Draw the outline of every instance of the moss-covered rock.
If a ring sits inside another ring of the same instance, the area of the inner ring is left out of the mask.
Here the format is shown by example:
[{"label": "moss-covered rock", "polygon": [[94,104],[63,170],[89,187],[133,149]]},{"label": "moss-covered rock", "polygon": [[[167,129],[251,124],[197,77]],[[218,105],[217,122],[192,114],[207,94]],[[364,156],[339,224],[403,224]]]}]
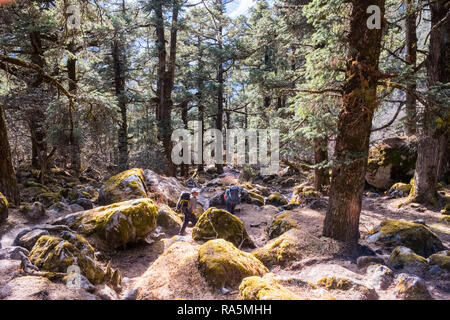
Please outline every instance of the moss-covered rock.
[{"label": "moss-covered rock", "polygon": [[294,213],[291,211],[284,211],[274,216],[274,217],[271,222],[266,231],[270,239],[273,239],[281,235],[291,229],[299,227],[297,223],[293,218]]},{"label": "moss-covered rock", "polygon": [[251,276],[260,276],[268,272],[268,269],[256,258],[252,254],[244,252],[238,249],[231,243],[222,239],[211,240],[200,246],[198,260],[199,269],[202,274],[210,285],[217,288],[226,287],[235,287],[239,285],[244,278]]},{"label": "moss-covered rock", "polygon": [[388,263],[392,267],[397,269],[407,267],[417,267],[422,268],[426,267],[427,260],[423,257],[417,254],[410,249],[402,246],[399,246],[394,249],[389,258]]},{"label": "moss-covered rock", "polygon": [[80,269],[83,275],[93,283],[97,284],[103,281],[105,274],[101,268],[94,262],[94,250],[85,239],[80,236],[77,236],[73,239],[66,240],[60,237],[45,235],[38,239],[30,253],[30,261],[40,269],[51,272],[55,272],[66,273],[68,268],[73,265],[77,265]]},{"label": "moss-covered rock", "polygon": [[256,276],[251,276],[253,277],[248,277],[243,280],[239,287],[239,299],[242,300],[300,300],[301,298],[276,282],[272,279],[266,279]]},{"label": "moss-covered rock", "polygon": [[411,184],[408,184],[399,182],[399,183],[394,184],[389,190],[389,195],[393,197],[405,197],[409,195],[412,187]]},{"label": "moss-covered rock", "polygon": [[428,258],[428,264],[431,265],[436,265],[440,267],[442,269],[446,270],[450,273],[450,250],[445,250],[432,255]]},{"label": "moss-covered rock", "polygon": [[244,189],[241,194],[241,201],[245,203],[252,204],[259,206],[264,206],[264,197],[256,191],[255,190],[251,191],[246,189]]},{"label": "moss-covered rock", "polygon": [[358,281],[339,276],[327,276],[317,281],[316,285],[319,287],[323,287],[327,290],[338,290],[347,291],[351,290],[359,293],[366,299],[373,300],[378,298],[376,291],[371,287],[369,287]]},{"label": "moss-covered rock", "polygon": [[202,214],[192,232],[192,236],[194,240],[200,240],[204,241],[221,238],[231,242],[236,246],[241,247],[248,247],[253,248],[255,247],[246,230],[242,221],[234,215],[224,210],[215,208],[210,208]]},{"label": "moss-covered rock", "polygon": [[44,206],[42,203],[38,202],[34,202],[33,204],[29,204],[27,203],[20,206],[19,211],[19,212],[23,214],[28,218],[32,220],[36,220],[41,218],[45,216],[46,211]]},{"label": "moss-covered rock", "polygon": [[148,197],[147,196],[144,173],[142,169],[131,169],[120,173],[108,179],[104,184],[100,192],[99,201],[102,204],[109,204],[116,203],[132,199],[136,199]]},{"label": "moss-covered rock", "polygon": [[159,207],[157,218],[157,225],[163,228],[164,231],[170,234],[176,234],[180,229],[182,224],[182,220],[170,207],[166,205],[163,205]]},{"label": "moss-covered rock", "polygon": [[423,280],[416,276],[411,275],[407,274],[400,274],[396,279],[396,285],[395,289],[397,297],[407,300],[428,300],[432,299],[432,298]]},{"label": "moss-covered rock", "polygon": [[404,246],[411,249],[416,253],[424,257],[427,257],[434,253],[444,250],[444,246],[440,240],[429,228],[424,225],[401,220],[392,220],[388,219],[381,222],[381,224],[369,232],[369,235],[365,238],[371,242],[378,242],[383,243],[389,246]]},{"label": "moss-covered rock", "polygon": [[407,182],[413,177],[415,165],[417,157],[416,146],[416,141],[409,141],[407,138],[395,137],[383,141],[370,149],[369,154],[366,176],[366,181],[371,185],[379,189],[385,190],[392,186],[395,181],[408,183]]},{"label": "moss-covered rock", "polygon": [[39,195],[35,197],[34,202],[39,202],[43,204],[47,208],[56,203],[60,202],[62,199],[62,197],[60,193],[54,192],[48,192],[40,194]]},{"label": "moss-covered rock", "polygon": [[0,223],[5,222],[8,217],[8,202],[5,196],[1,193],[0,194]]},{"label": "moss-covered rock", "polygon": [[441,211],[441,213],[446,215],[450,215],[450,203],[447,203]]},{"label": "moss-covered rock", "polygon": [[267,197],[265,202],[267,206],[268,205],[281,206],[288,204],[288,201],[285,196],[278,192],[274,192]]},{"label": "moss-covered rock", "polygon": [[157,215],[158,209],[151,199],[137,199],[114,204],[109,206],[99,207],[91,210],[73,214],[56,221],[55,223],[68,225],[84,235],[89,235],[96,234],[107,243],[109,247],[114,248],[123,247],[129,243],[134,243],[147,237],[157,227]]},{"label": "moss-covered rock", "polygon": [[318,199],[319,197],[320,199],[320,193],[314,190],[314,188],[310,186],[305,184],[301,184],[301,185],[294,187],[292,196],[290,202],[290,203],[300,205],[306,205],[313,201]]},{"label": "moss-covered rock", "polygon": [[253,255],[261,261],[267,267],[271,267],[277,265],[283,266],[292,261],[299,260],[301,257],[300,247],[298,239],[302,236],[301,231],[294,229],[292,229],[278,237],[270,241],[264,246],[253,251]]}]

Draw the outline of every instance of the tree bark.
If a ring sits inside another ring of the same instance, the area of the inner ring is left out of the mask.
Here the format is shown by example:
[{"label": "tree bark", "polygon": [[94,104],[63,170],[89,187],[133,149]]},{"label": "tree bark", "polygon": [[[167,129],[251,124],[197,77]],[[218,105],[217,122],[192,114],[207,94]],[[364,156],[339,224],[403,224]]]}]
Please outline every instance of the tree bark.
[{"label": "tree bark", "polygon": [[356,245],[359,238],[359,222],[369,147],[369,143],[373,114],[378,104],[376,92],[379,75],[378,66],[381,47],[382,29],[370,29],[366,27],[369,16],[366,11],[370,5],[378,5],[384,18],[385,6],[385,0],[351,0],[353,6],[351,16],[349,42],[350,50],[350,58],[347,63],[346,79],[343,89],[343,104],[339,116],[335,151],[336,165],[333,169],[329,205],[324,224],[323,232],[324,236]]},{"label": "tree bark", "polygon": [[[314,139],[314,155],[315,165],[317,165],[328,161],[328,140],[327,136],[322,138],[318,138]],[[316,168],[314,171],[314,188],[318,191],[323,191],[325,186],[329,185],[330,181],[329,171],[328,168]]]},{"label": "tree bark", "polygon": [[[75,135],[75,123],[77,123],[75,111],[70,104],[69,107],[69,119],[70,123],[69,138],[70,160],[71,162],[71,167],[78,176],[81,170],[81,155],[80,142]],[[70,57],[67,62],[67,69],[69,81],[69,92],[74,95],[77,90],[77,76],[76,69],[77,59]],[[68,50],[74,55],[76,54],[73,42],[70,42]]]},{"label": "tree bark", "polygon": [[[218,86],[217,91],[217,106],[216,125],[216,129],[222,132],[223,128],[224,104],[224,81],[225,83],[224,76],[225,72],[223,64],[223,59],[220,57],[218,66],[217,79]],[[223,27],[221,22],[220,23],[218,33],[218,48],[221,52],[223,49]],[[221,174],[224,172],[223,168],[223,164],[216,163],[217,174]]]},{"label": "tree bark", "polygon": [[116,31],[116,35],[112,45],[112,51],[114,70],[114,76],[115,92],[120,112],[120,122],[118,132],[118,167],[119,171],[124,171],[128,169],[128,135],[127,112],[126,82],[125,77],[126,62],[125,61],[124,45],[120,39],[120,31]]},{"label": "tree bark", "polygon": [[17,183],[16,177],[12,163],[12,160],[9,142],[7,134],[7,130],[4,112],[3,108],[0,104],[0,155],[1,153],[0,162],[0,192],[4,194],[9,200],[15,204],[19,204],[20,201],[19,196],[19,191]]},{"label": "tree bark", "polygon": [[[414,179],[414,189],[413,198],[415,202],[435,204],[438,196],[437,191],[437,184],[439,176],[446,171],[444,167],[448,166],[448,154],[445,153],[448,146],[448,115],[445,114],[445,107],[448,101],[438,100],[436,97],[430,96],[424,109],[422,122],[419,135],[418,154]],[[450,7],[448,1],[441,0],[430,4],[431,14],[431,27],[429,49],[429,55],[427,61],[427,66],[428,88],[432,88],[440,83],[450,83],[450,22],[440,23],[449,13]]]},{"label": "tree bark", "polygon": [[158,73],[157,94],[158,106],[157,104],[156,116],[158,124],[158,139],[162,142],[164,151],[164,156],[166,160],[166,173],[170,176],[175,176],[176,170],[171,158],[172,144],[171,138],[172,132],[172,128],[171,113],[173,105],[172,96],[176,63],[177,35],[178,29],[178,16],[180,8],[180,4],[177,0],[173,0],[172,5],[172,21],[170,41],[170,51],[169,62],[167,62],[167,54],[165,41],[165,37],[163,7],[162,1],[157,1],[155,7],[157,44],[158,52]]},{"label": "tree bark", "polygon": [[[418,41],[416,31],[416,24],[417,16],[416,9],[414,5],[414,0],[406,0],[406,7],[407,15],[405,23],[406,27],[406,36],[405,40],[406,52],[406,60],[412,68],[416,67],[417,61],[417,43]],[[416,118],[417,113],[416,108],[416,98],[410,93],[416,91],[417,85],[414,75],[408,80],[406,96],[406,120],[404,126],[404,131],[407,136],[412,136],[416,134],[417,119]]]}]

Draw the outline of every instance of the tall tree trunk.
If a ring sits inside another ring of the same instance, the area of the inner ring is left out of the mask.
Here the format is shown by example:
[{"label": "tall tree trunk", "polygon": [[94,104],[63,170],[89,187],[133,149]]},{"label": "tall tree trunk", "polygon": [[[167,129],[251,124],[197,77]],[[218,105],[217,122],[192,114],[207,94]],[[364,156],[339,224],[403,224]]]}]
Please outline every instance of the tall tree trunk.
[{"label": "tall tree trunk", "polygon": [[[415,184],[413,197],[416,202],[435,204],[437,199],[437,184],[439,176],[444,171],[443,167],[448,165],[448,154],[445,153],[448,146],[448,134],[449,126],[445,119],[449,116],[445,114],[445,109],[446,101],[438,101],[436,97],[430,96],[424,109],[422,122],[419,134],[418,156],[414,180]],[[450,83],[450,22],[441,23],[449,13],[450,7],[450,2],[447,0],[441,0],[430,4],[431,14],[431,27],[429,49],[429,54],[427,62],[428,83],[428,87],[431,88],[441,83]]]},{"label": "tall tree trunk", "polygon": [[[223,128],[224,104],[224,83],[225,81],[224,76],[225,72],[222,58],[220,58],[218,66],[217,79],[218,86],[217,91],[217,106],[216,125],[216,129],[222,132]],[[221,52],[223,49],[223,27],[221,21],[220,23],[218,33],[218,48]],[[223,172],[223,164],[216,163],[217,173],[222,174]],[[223,155],[220,155],[222,160]]]},{"label": "tall tree trunk", "polygon": [[162,1],[157,1],[155,7],[157,44],[158,52],[158,72],[157,95],[158,103],[156,115],[158,126],[158,138],[162,141],[167,170],[167,175],[171,176],[175,176],[176,170],[171,158],[172,146],[171,136],[172,134],[172,128],[171,113],[173,105],[172,98],[172,94],[176,62],[176,54],[178,23],[178,16],[180,8],[180,4],[177,0],[173,0],[172,5],[173,9],[172,14],[172,21],[170,41],[170,53],[169,62],[167,62],[167,54],[165,41],[164,18]]},{"label": "tall tree trunk", "polygon": [[377,106],[377,97],[376,93],[378,77],[378,66],[381,47],[382,30],[366,28],[369,15],[366,11],[370,5],[378,5],[384,18],[385,6],[385,0],[351,0],[353,6],[351,16],[349,42],[350,50],[350,58],[347,64],[346,80],[343,89],[344,94],[342,108],[339,115],[338,128],[335,151],[337,165],[333,169],[329,205],[324,224],[323,232],[324,236],[356,245],[359,238],[359,222],[364,184],[373,114]]},{"label": "tall tree trunk", "polygon": [[[416,23],[417,17],[416,8],[414,5],[415,0],[406,0],[406,7],[407,15],[405,23],[406,27],[406,37],[405,41],[406,49],[406,60],[413,69],[417,63],[417,43],[418,41],[416,31]],[[406,120],[404,126],[405,134],[408,136],[412,136],[416,134],[417,119],[416,118],[417,113],[416,108],[416,98],[409,92],[413,92],[417,89],[416,81],[413,75],[408,81],[407,87],[408,89],[406,93]]]},{"label": "tall tree trunk", "polygon": [[[314,164],[317,165],[328,161],[328,140],[327,136],[322,138],[314,138]],[[314,186],[317,191],[323,191],[325,186],[329,185],[330,181],[329,171],[328,168],[316,168],[314,171]]]},{"label": "tall tree trunk", "polygon": [[7,134],[7,130],[4,112],[3,107],[0,105],[0,169],[0,192],[4,194],[8,199],[10,201],[16,204],[19,204],[19,191],[17,183],[16,177],[12,163],[12,160],[9,142]]},{"label": "tall tree trunk", "polygon": [[121,119],[118,131],[118,167],[119,171],[124,171],[128,169],[128,136],[127,113],[126,81],[125,79],[126,65],[125,59],[124,46],[120,38],[120,31],[116,29],[116,35],[112,47],[112,52],[114,68],[114,74],[115,92],[118,102],[120,113],[120,119]]},{"label": "tall tree trunk", "polygon": [[[45,115],[43,110],[37,109],[30,116],[29,121],[30,137],[36,137],[31,139],[32,149],[32,167],[36,169],[40,169],[39,153],[45,153],[46,155],[47,150],[46,135],[44,126],[45,120]],[[42,45],[41,33],[38,31],[31,31],[29,35],[31,47],[31,61],[35,64],[42,68],[44,67],[45,63],[43,56],[44,51]],[[31,84],[31,88],[37,88],[42,84],[43,80],[41,75],[37,75]]]},{"label": "tall tree trunk", "polygon": [[[197,60],[197,89],[198,91],[196,95],[198,106],[198,120],[201,124],[201,150],[203,150],[203,146],[204,128],[205,126],[204,115],[203,92],[205,88],[203,74],[204,64],[202,59],[203,57],[203,51],[202,44],[200,36],[197,36],[197,45],[198,49]],[[198,165],[198,172],[204,172],[203,158],[203,154],[204,153],[200,152],[199,157],[201,157],[202,163]]]},{"label": "tall tree trunk", "polygon": [[[75,128],[78,121],[76,120],[75,109],[74,111],[71,104],[69,107],[69,118],[70,124],[69,141],[70,155],[71,167],[78,175],[81,169],[81,154],[80,143],[79,139],[75,135]],[[77,75],[76,70],[77,58],[72,57],[67,60],[67,67],[69,82],[69,92],[75,95],[77,90]],[[75,46],[72,41],[69,45],[69,50],[75,57]]]}]

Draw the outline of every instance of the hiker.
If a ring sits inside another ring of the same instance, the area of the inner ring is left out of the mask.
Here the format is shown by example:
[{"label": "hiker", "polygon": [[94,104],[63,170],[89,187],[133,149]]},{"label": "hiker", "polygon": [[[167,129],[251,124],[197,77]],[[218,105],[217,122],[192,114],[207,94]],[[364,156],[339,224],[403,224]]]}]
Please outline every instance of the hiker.
[{"label": "hiker", "polygon": [[177,204],[177,209],[183,213],[184,217],[182,226],[179,232],[179,235],[183,236],[186,228],[189,222],[193,223],[194,227],[197,222],[197,218],[194,213],[197,207],[197,197],[199,194],[199,189],[191,189],[191,193],[183,192],[180,197]]},{"label": "hiker", "polygon": [[230,186],[226,191],[224,196],[226,205],[227,211],[233,214],[234,214],[235,209],[236,205],[240,203],[241,201],[241,191],[239,187],[235,186]]}]

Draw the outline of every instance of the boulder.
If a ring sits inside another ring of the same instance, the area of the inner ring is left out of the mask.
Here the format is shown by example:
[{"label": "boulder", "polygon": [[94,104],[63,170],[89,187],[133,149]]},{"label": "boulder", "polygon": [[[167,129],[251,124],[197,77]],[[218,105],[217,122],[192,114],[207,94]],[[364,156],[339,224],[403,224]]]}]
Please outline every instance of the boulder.
[{"label": "boulder", "polygon": [[37,276],[22,276],[14,279],[7,283],[0,292],[0,299],[7,300],[95,300],[99,299],[95,295],[90,294],[83,290],[73,290],[67,287],[66,284],[60,283],[53,283],[45,277]]},{"label": "boulder", "polygon": [[396,137],[385,140],[371,148],[369,152],[368,164],[366,174],[366,181],[371,185],[379,189],[386,190],[392,186],[396,182],[401,182],[408,183],[413,176],[417,157],[417,143],[414,141],[410,141],[406,138],[400,137]]},{"label": "boulder", "polygon": [[392,220],[388,219],[381,222],[382,223],[370,231],[366,239],[371,242],[378,242],[390,246],[405,246],[421,256],[427,257],[434,253],[441,251],[445,249],[439,238],[427,227],[423,225],[402,220]]},{"label": "boulder", "polygon": [[39,269],[51,272],[63,273],[67,273],[68,268],[73,265],[77,265],[80,269],[82,274],[90,281],[95,284],[101,283],[103,281],[105,274],[101,268],[94,262],[94,250],[85,239],[78,235],[66,235],[65,238],[45,235],[40,237],[35,244],[30,253],[30,261]]},{"label": "boulder", "polygon": [[60,202],[62,199],[62,197],[60,193],[58,192],[48,192],[40,194],[34,198],[34,202],[39,202],[41,203],[47,208],[51,206],[56,203]]},{"label": "boulder", "polygon": [[389,195],[394,198],[405,197],[409,196],[410,192],[412,188],[411,184],[403,183],[400,182],[395,184],[389,189]]},{"label": "boulder", "polygon": [[55,221],[54,224],[65,224],[85,235],[90,235],[95,234],[105,241],[110,248],[124,247],[127,243],[135,243],[146,238],[150,233],[156,229],[157,223],[157,207],[151,199],[137,199],[114,204],[109,206],[99,207],[92,210],[75,213]]},{"label": "boulder", "polygon": [[303,184],[298,186],[294,188],[290,203],[300,205],[307,205],[319,199],[320,197],[320,193],[314,190],[314,188],[310,186]]},{"label": "boulder", "polygon": [[401,273],[403,274],[398,275],[396,279],[395,286],[396,284],[395,291],[397,297],[406,300],[431,300],[432,298],[423,280],[419,277],[407,274]]},{"label": "boulder", "polygon": [[277,206],[281,206],[289,204],[287,198],[280,193],[278,192],[274,192],[267,197],[265,202],[266,206],[267,204]]},{"label": "boulder", "polygon": [[245,189],[241,192],[241,201],[245,203],[252,204],[256,205],[261,207],[264,206],[264,197],[260,194],[254,191],[249,191]]},{"label": "boulder", "polygon": [[19,212],[20,212],[25,215],[28,219],[33,220],[37,220],[43,217],[44,217],[46,212],[45,207],[42,203],[38,202],[34,202],[33,204],[25,204],[20,207]]},{"label": "boulder", "polygon": [[21,236],[14,242],[18,244],[18,245],[27,249],[30,250],[34,247],[34,245],[40,237],[51,234],[46,230],[39,229],[35,229]]},{"label": "boulder", "polygon": [[171,207],[175,207],[177,203],[178,199],[182,192],[188,190],[174,177],[168,177],[160,175],[148,169],[144,171],[144,175],[149,196],[152,199],[158,204],[166,204]]},{"label": "boulder", "polygon": [[354,291],[359,293],[363,299],[374,300],[378,298],[378,296],[374,288],[367,286],[363,283],[359,281],[347,278],[343,276],[327,276],[317,281],[316,285],[324,288],[327,290],[335,290],[350,291]]},{"label": "boulder", "polygon": [[364,268],[372,264],[384,264],[384,259],[380,257],[376,256],[362,256],[357,258],[357,264],[358,268]]},{"label": "boulder", "polygon": [[252,254],[244,252],[238,249],[231,243],[222,239],[217,239],[208,241],[199,248],[198,263],[199,269],[202,274],[210,285],[216,288],[229,287],[235,287],[239,285],[244,278],[251,276],[260,276],[268,272],[268,269],[256,258]]},{"label": "boulder", "polygon": [[61,202],[57,202],[48,208],[48,212],[53,215],[61,216],[73,213],[70,207],[67,203]]},{"label": "boulder", "polygon": [[195,240],[200,240],[204,241],[221,238],[229,241],[238,247],[247,247],[254,248],[255,246],[253,242],[250,238],[246,230],[242,221],[234,215],[224,210],[215,208],[210,208],[202,214],[199,219],[192,232],[192,238]]},{"label": "boulder", "polygon": [[417,254],[410,249],[406,247],[398,246],[393,251],[390,256],[388,261],[388,265],[389,265],[396,269],[399,269],[407,267],[410,268],[417,268],[421,269],[426,267],[427,261],[425,258]]},{"label": "boulder", "polygon": [[183,221],[182,220],[169,206],[165,205],[161,205],[158,210],[157,217],[157,225],[163,228],[164,232],[165,232],[169,234],[177,234],[179,231],[181,227]]},{"label": "boulder", "polygon": [[432,266],[436,265],[437,266],[442,269],[447,271],[450,272],[450,250],[445,250],[432,255],[428,258],[428,264]]},{"label": "boulder", "polygon": [[264,246],[253,251],[253,255],[261,261],[267,267],[271,267],[277,265],[283,266],[290,262],[300,259],[302,255],[301,252],[301,246],[299,240],[303,234],[303,233],[296,229],[292,229],[278,237],[270,241]]},{"label": "boulder", "polygon": [[179,299],[210,300],[214,297],[210,292],[210,288],[205,279],[201,274],[197,266],[198,256],[198,246],[184,241],[179,241],[173,243],[166,251],[155,260],[142,276],[139,277],[134,286],[126,295],[139,300],[168,300]]},{"label": "boulder", "polygon": [[277,237],[291,229],[296,228],[298,227],[298,223],[296,221],[293,217],[294,213],[291,211],[284,211],[280,213],[276,215],[275,215],[267,229],[267,233],[270,239],[273,239]]},{"label": "boulder", "polygon": [[8,202],[5,196],[1,193],[0,194],[0,223],[5,222],[8,217]]},{"label": "boulder", "polygon": [[381,290],[385,290],[393,283],[394,277],[392,270],[387,267],[383,265],[377,264],[371,264],[367,269],[368,283],[376,289]]},{"label": "boulder", "polygon": [[242,300],[301,300],[301,298],[276,282],[275,280],[271,279],[267,279],[256,276],[251,276],[253,277],[248,277],[243,280],[239,287],[239,299]]},{"label": "boulder", "polygon": [[100,191],[99,202],[104,205],[121,202],[126,200],[143,198],[147,197],[145,176],[142,169],[131,169],[120,173],[108,179],[104,184]]}]

